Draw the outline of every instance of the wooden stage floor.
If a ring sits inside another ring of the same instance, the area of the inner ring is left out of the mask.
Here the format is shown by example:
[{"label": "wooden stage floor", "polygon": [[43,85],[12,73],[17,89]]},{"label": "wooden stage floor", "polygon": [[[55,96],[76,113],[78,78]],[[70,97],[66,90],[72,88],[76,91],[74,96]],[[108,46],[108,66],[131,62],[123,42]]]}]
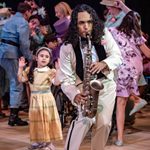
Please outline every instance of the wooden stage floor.
[{"label": "wooden stage floor", "polygon": [[[115,139],[116,131],[113,131],[112,135],[109,138],[106,148],[106,150],[150,150],[150,105],[147,105],[146,107],[142,109],[141,113],[137,113],[136,115],[136,119],[134,125],[131,126],[133,127],[127,127],[125,131],[125,145],[121,147],[118,147],[113,144]],[[8,126],[7,123],[8,118],[3,118],[5,119],[0,119],[0,150],[27,150],[27,148],[29,145],[29,134],[28,132],[29,128],[27,127],[16,127],[18,126],[12,127]],[[90,150],[90,132],[89,132],[82,144],[80,150]],[[64,137],[64,141],[58,142],[55,143],[56,149],[57,150],[63,150],[64,143],[68,128],[66,126],[63,131]],[[28,114],[23,112],[21,112],[21,117],[27,119],[28,119]],[[8,113],[7,111],[4,112]]]}]

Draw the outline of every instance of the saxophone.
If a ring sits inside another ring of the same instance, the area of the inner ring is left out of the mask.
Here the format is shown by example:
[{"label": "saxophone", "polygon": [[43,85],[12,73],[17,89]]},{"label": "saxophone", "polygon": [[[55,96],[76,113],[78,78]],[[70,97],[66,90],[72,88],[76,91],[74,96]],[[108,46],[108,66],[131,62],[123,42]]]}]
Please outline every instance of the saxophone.
[{"label": "saxophone", "polygon": [[[83,82],[82,89],[83,94],[87,96],[87,100],[85,104],[82,107],[81,105],[82,115],[84,116],[88,116],[86,117],[92,118],[96,115],[97,111],[98,103],[98,99],[100,90],[103,89],[104,86],[103,85],[99,80],[96,80],[96,76],[91,73],[90,71],[90,67],[92,63],[92,49],[91,38],[89,34],[88,33],[86,37],[87,39],[87,44],[85,44],[83,48],[84,58],[84,78]],[[81,41],[80,44],[82,44]]]}]

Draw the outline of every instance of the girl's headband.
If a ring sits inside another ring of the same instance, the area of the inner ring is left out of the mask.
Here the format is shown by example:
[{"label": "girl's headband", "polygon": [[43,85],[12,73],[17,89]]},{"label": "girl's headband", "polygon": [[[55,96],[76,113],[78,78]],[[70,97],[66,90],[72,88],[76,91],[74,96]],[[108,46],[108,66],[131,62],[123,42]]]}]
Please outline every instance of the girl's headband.
[{"label": "girl's headband", "polygon": [[51,57],[52,57],[52,50],[46,47],[42,47],[38,49],[36,53],[36,57],[40,51],[44,50],[48,51]]}]

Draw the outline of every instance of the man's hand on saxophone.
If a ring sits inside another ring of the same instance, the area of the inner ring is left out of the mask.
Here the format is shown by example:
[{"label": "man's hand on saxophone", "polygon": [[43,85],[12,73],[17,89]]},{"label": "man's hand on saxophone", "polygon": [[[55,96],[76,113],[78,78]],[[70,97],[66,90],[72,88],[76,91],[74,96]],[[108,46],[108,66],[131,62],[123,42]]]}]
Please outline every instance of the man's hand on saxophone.
[{"label": "man's hand on saxophone", "polygon": [[90,68],[91,70],[89,71],[93,74],[96,74],[100,72],[107,67],[108,67],[106,63],[103,61],[99,61],[101,62],[95,62],[91,64]]},{"label": "man's hand on saxophone", "polygon": [[84,93],[80,93],[76,95],[74,99],[74,102],[78,104],[83,104],[83,106],[86,102],[87,100],[87,95],[83,94]]}]

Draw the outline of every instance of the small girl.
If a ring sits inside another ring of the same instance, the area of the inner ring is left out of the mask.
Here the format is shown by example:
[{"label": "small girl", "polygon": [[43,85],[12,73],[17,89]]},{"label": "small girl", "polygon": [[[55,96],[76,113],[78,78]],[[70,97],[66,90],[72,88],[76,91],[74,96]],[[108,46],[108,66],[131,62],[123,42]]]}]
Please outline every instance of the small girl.
[{"label": "small girl", "polygon": [[31,150],[39,149],[46,150],[53,150],[55,149],[51,142],[54,141],[63,139],[61,125],[54,97],[53,96],[50,88],[52,84],[56,84],[58,83],[56,79],[56,70],[54,69],[50,69],[49,66],[50,63],[52,58],[51,50],[50,49],[45,47],[42,47],[36,51],[36,61],[33,62],[30,68],[26,68],[23,72],[23,68],[25,67],[26,63],[24,58],[22,56],[19,60],[18,78],[20,82],[29,82],[30,89],[31,93],[30,98],[29,119],[30,123],[30,139],[32,143],[30,147],[28,148]]}]

